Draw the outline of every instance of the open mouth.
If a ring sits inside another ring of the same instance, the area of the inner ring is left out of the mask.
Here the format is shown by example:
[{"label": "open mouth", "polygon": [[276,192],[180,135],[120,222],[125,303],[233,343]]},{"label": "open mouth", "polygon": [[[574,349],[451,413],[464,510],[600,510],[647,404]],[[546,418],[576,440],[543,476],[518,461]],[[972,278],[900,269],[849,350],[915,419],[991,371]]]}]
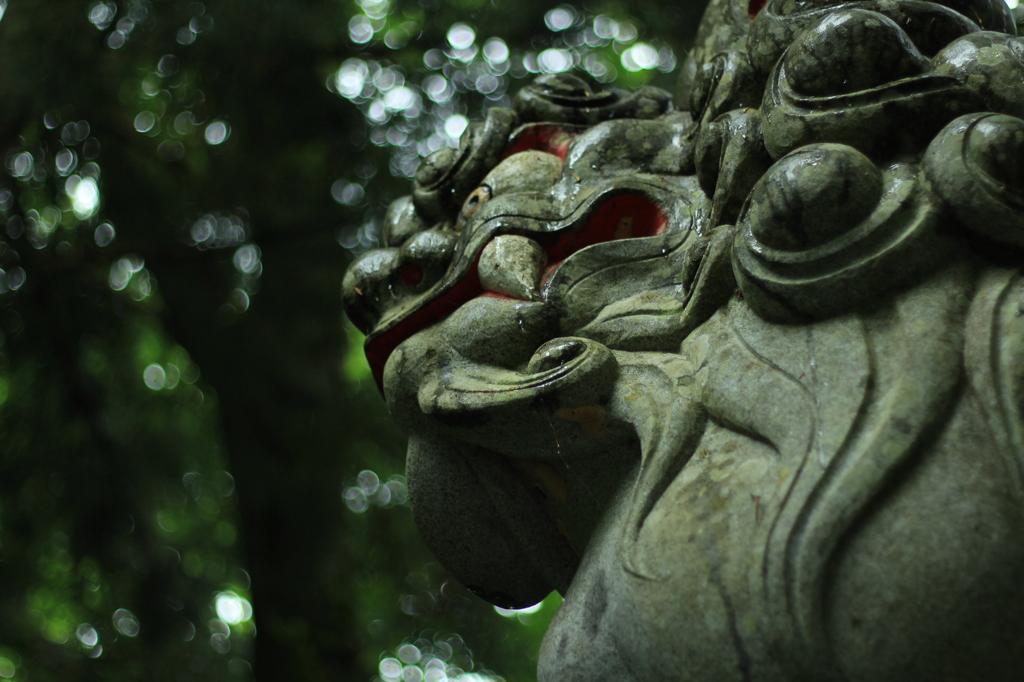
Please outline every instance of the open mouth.
[{"label": "open mouth", "polygon": [[[490,239],[509,234],[527,237],[538,244],[546,256],[547,264],[542,276],[541,299],[547,298],[547,284],[560,266],[574,254],[590,246],[620,239],[651,237],[662,234],[668,226],[667,214],[660,205],[643,193],[611,189],[593,196],[577,210],[578,215],[551,225],[551,231],[515,230],[497,231]],[[383,376],[385,364],[395,348],[414,334],[446,318],[467,302],[480,296],[500,297],[515,300],[528,300],[486,290],[481,280],[479,267],[481,254],[486,244],[478,244],[471,257],[467,254],[453,262],[445,279],[419,300],[415,309],[375,330],[366,339],[365,352],[377,384],[383,394]]]}]

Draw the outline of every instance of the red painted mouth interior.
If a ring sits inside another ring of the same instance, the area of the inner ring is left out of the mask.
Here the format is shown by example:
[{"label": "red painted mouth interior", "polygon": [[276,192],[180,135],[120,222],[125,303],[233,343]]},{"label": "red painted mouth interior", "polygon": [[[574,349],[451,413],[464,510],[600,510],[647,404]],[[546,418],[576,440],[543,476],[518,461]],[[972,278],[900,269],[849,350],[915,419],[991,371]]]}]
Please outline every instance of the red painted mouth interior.
[{"label": "red painted mouth interior", "polygon": [[417,286],[422,282],[424,274],[421,266],[417,263],[407,263],[401,267],[401,275],[405,284],[411,288]]},{"label": "red painted mouth interior", "polygon": [[516,153],[533,150],[545,152],[555,155],[564,162],[570,142],[584,129],[580,127],[556,124],[541,123],[523,127],[515,132],[501,158],[502,160]]},{"label": "red painted mouth interior", "polygon": [[748,9],[748,14],[751,20],[755,19],[756,17],[765,6],[767,4],[767,0],[749,0]]},{"label": "red painted mouth interior", "polygon": [[[661,207],[643,195],[625,192],[609,198],[595,211],[584,225],[576,229],[549,234],[533,233],[528,235],[546,249],[549,264],[544,275],[545,282],[567,257],[590,245],[626,238],[650,237],[663,233],[667,226],[667,216]],[[465,303],[481,295],[500,296],[483,290],[477,268],[478,263],[474,263],[464,278],[448,291],[403,319],[393,327],[367,342],[365,352],[379,389],[383,392],[383,375],[386,362],[397,346],[417,332],[446,318]],[[532,149],[554,153],[564,160],[568,145],[575,133],[567,131],[563,126],[540,124],[525,129],[514,137],[505,156]],[[422,273],[405,272],[403,268],[402,275],[408,283],[422,278]]]}]

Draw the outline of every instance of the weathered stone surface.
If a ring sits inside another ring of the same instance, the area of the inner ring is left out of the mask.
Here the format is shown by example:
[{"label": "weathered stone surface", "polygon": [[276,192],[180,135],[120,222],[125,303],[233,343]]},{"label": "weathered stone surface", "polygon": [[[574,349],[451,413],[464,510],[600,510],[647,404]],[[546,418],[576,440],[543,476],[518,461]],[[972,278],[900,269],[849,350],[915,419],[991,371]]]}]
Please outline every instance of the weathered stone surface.
[{"label": "weathered stone surface", "polygon": [[574,76],[546,77],[466,134],[459,149],[426,160],[410,199],[399,200],[388,214],[384,249],[366,254],[351,267],[343,284],[351,317],[368,333],[366,351],[395,421],[409,432],[408,474],[413,512],[426,542],[453,573],[484,598],[505,607],[530,605],[554,589],[566,596],[541,651],[541,682],[641,681],[746,682],[997,682],[1024,679],[1024,136],[1021,44],[1002,0],[862,0],[840,3],[713,0],[669,108],[666,92],[596,92]]}]

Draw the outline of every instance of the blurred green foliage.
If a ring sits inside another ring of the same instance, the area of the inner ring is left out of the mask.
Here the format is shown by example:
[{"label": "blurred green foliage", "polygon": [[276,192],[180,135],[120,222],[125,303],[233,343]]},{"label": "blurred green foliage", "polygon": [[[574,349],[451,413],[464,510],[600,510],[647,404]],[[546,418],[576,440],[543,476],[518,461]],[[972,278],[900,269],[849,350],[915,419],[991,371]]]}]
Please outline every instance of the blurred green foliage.
[{"label": "blurred green foliage", "polygon": [[602,82],[630,87],[651,81],[666,87],[696,26],[700,5],[601,0],[582,6],[491,0],[382,0],[295,2],[260,0],[0,0],[0,60],[7,65],[0,87],[0,500],[0,680],[247,680],[354,680],[533,679],[538,643],[560,599],[552,595],[535,613],[499,613],[450,580],[420,543],[404,501],[403,436],[393,428],[363,360],[360,335],[344,322],[338,292],[351,254],[373,247],[385,205],[405,192],[419,157],[455,140],[467,121],[492,105],[507,105],[517,86],[540,71],[575,69]]}]

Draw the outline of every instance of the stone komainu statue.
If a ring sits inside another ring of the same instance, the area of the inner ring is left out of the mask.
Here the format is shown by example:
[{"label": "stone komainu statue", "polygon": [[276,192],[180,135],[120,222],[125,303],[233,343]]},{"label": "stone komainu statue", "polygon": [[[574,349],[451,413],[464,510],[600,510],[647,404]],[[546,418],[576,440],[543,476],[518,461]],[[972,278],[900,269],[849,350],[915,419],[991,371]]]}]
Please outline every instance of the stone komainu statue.
[{"label": "stone komainu statue", "polygon": [[523,607],[558,589],[566,598],[545,639],[539,671],[543,681],[987,682],[1024,680],[1024,45],[1002,0],[854,0],[713,0],[673,97],[656,89],[594,92],[574,76],[544,76],[518,94],[513,110],[493,109],[460,142],[425,160],[409,197],[389,209],[381,247],[353,263],[344,283],[349,315],[368,333],[366,351],[394,418],[409,434],[408,477],[415,521],[438,558],[471,589],[498,606]]}]

